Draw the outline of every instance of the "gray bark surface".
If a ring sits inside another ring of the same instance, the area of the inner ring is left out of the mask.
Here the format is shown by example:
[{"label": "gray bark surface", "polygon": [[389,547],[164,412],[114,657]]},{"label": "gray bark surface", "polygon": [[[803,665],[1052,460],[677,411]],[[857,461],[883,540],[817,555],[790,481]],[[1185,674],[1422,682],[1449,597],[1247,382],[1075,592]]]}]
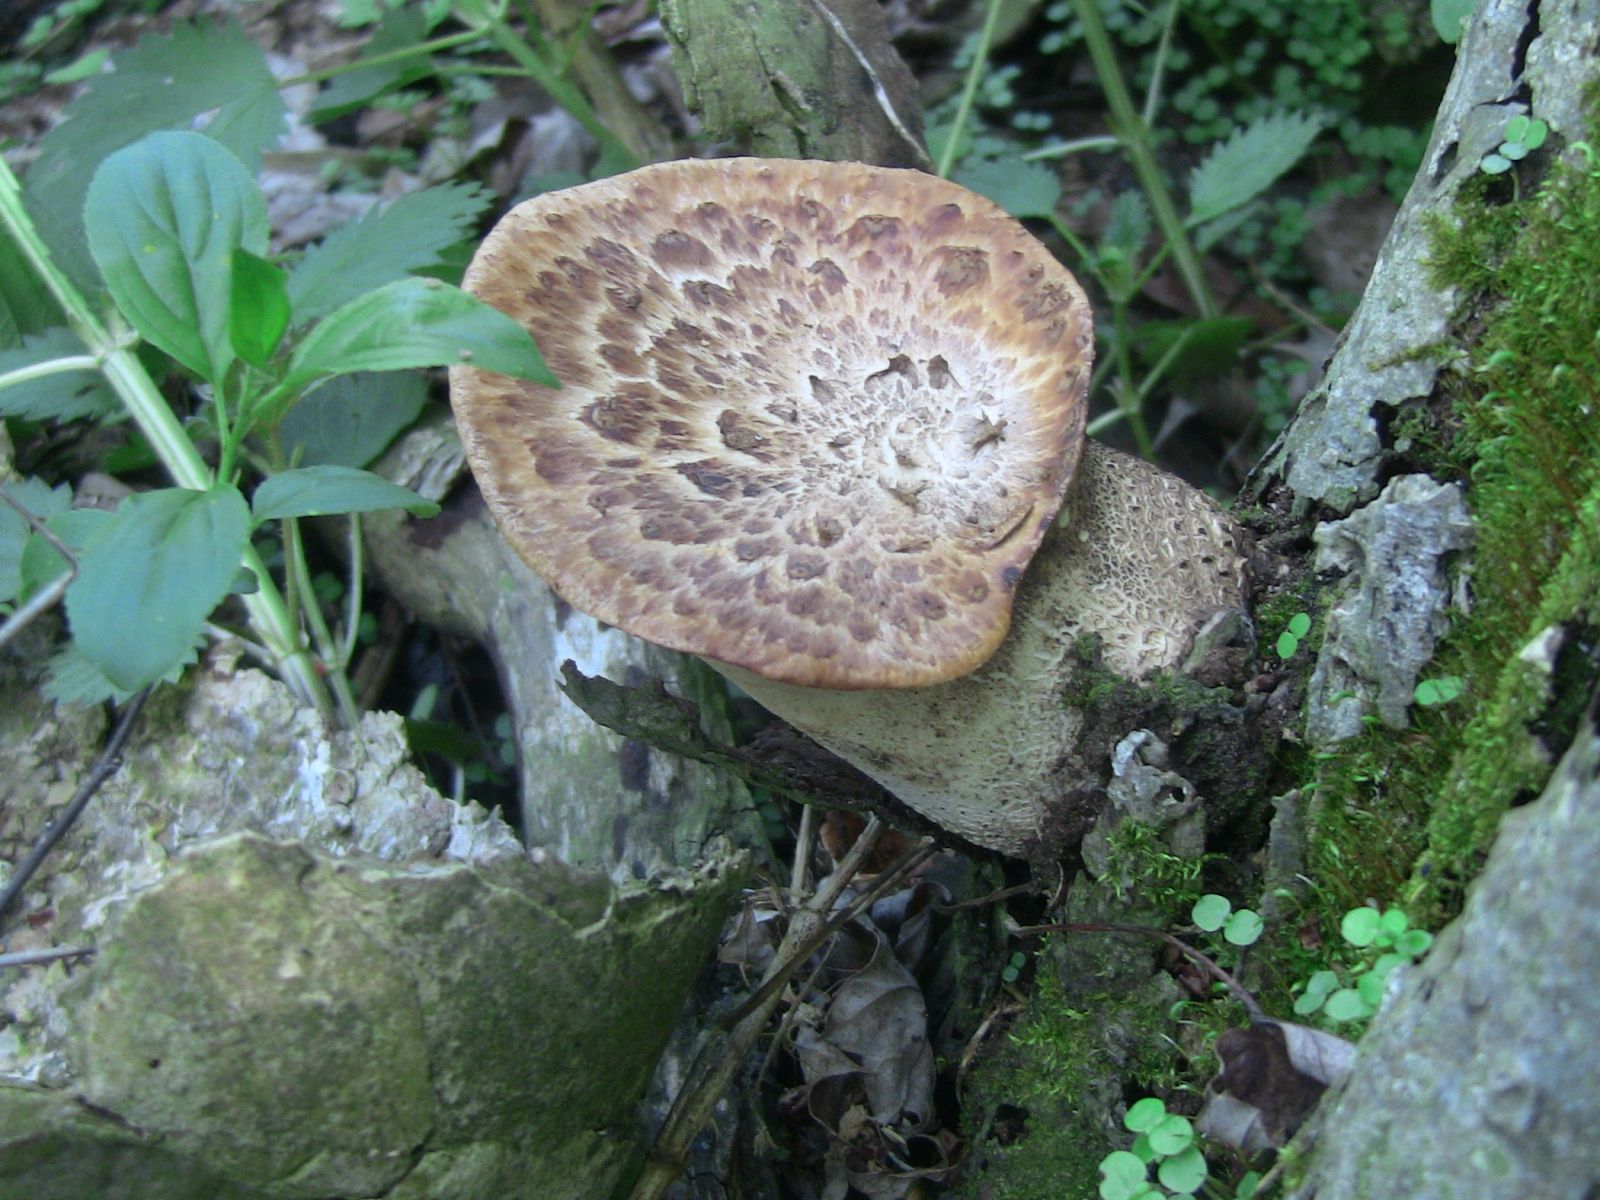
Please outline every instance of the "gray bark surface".
[{"label": "gray bark surface", "polygon": [[1600,1182],[1600,1055],[1594,1034],[1600,1024],[1600,764],[1600,732],[1590,719],[1539,800],[1506,816],[1493,852],[1459,919],[1442,932],[1426,961],[1391,982],[1391,998],[1360,1043],[1348,1084],[1326,1099],[1304,1141],[1312,1147],[1307,1170],[1291,1195],[1299,1200],[1364,1200],[1384,1196],[1423,1200],[1590,1200]]}]

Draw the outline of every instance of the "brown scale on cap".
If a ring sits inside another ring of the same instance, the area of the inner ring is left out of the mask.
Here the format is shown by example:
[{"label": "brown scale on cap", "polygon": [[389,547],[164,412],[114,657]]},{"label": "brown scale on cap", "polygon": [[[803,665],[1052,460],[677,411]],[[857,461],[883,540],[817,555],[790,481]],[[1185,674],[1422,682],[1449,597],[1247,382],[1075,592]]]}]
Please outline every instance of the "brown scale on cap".
[{"label": "brown scale on cap", "polygon": [[452,369],[453,404],[475,474],[502,531],[534,568],[572,605],[641,637],[792,683],[845,689],[926,686],[968,673],[990,657],[1008,629],[1015,586],[1059,508],[1080,454],[1092,345],[1090,309],[1073,277],[1014,220],[986,199],[926,174],[851,164],[738,159],[668,163],[524,202],[505,217],[482,244],[466,276],[467,289],[527,325],[563,386],[558,390],[465,367]]}]

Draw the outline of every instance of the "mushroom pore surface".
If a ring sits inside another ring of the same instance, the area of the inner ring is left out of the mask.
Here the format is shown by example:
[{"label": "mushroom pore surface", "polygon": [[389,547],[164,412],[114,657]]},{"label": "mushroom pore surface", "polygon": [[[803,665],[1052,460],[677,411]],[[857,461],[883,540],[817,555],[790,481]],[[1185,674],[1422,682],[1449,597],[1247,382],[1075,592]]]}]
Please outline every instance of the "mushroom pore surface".
[{"label": "mushroom pore surface", "polygon": [[988,659],[1006,634],[1016,585],[1059,508],[1080,454],[1092,341],[1090,310],[1074,278],[1009,215],[976,194],[919,172],[834,163],[741,159],[666,163],[524,202],[497,224],[472,261],[466,288],[529,327],[562,389],[461,367],[452,368],[453,403],[473,470],[502,531],[532,567],[575,607],[639,636],[790,683],[841,689],[926,686],[968,673]]}]

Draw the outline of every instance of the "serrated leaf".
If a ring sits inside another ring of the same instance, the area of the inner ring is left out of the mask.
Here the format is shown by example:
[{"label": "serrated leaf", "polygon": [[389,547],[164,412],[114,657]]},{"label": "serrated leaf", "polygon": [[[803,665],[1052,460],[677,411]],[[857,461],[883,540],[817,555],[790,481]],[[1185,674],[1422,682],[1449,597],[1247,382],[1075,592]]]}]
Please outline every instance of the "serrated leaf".
[{"label": "serrated leaf", "polygon": [[[19,567],[20,588],[19,598],[25,600],[43,587],[59,578],[71,565],[51,541],[34,532],[23,547]],[[69,509],[50,516],[46,523],[52,535],[76,556],[112,515],[108,512],[92,509]]]},{"label": "serrated leaf", "polygon": [[384,451],[397,434],[415,421],[427,401],[427,380],[416,372],[386,372],[337,376],[300,399],[278,425],[279,441],[287,460],[301,466],[324,464],[364,467]]},{"label": "serrated leaf", "polygon": [[89,661],[75,644],[69,643],[62,650],[51,656],[46,665],[46,677],[42,689],[46,697],[54,702],[75,705],[97,705],[109,700],[120,702],[130,697],[136,689],[121,689],[111,683],[100,670]]},{"label": "serrated leaf", "polygon": [[1053,214],[1061,192],[1060,182],[1055,172],[1042,164],[1029,162],[1013,157],[1001,159],[967,160],[951,174],[952,180],[988,198],[1019,219],[1048,218]]},{"label": "serrated leaf", "polygon": [[324,376],[359,371],[387,371],[418,367],[465,364],[558,387],[527,330],[513,319],[459,289],[427,279],[409,278],[385,286],[349,303],[319,322],[297,348],[285,380],[290,388],[302,386]]},{"label": "serrated leaf", "polygon": [[366,512],[402,507],[416,516],[432,516],[438,513],[440,505],[373,473],[350,467],[322,465],[285,471],[270,476],[257,487],[252,504],[256,524],[272,519]]},{"label": "serrated leaf", "polygon": [[374,289],[441,262],[441,254],[469,234],[490,197],[474,184],[449,184],[413,193],[338,229],[306,253],[289,275],[289,292],[297,323],[324,315]]},{"label": "serrated leaf", "polygon": [[1278,113],[1259,118],[1224,142],[1216,145],[1190,176],[1190,226],[1214,219],[1252,200],[1298,162],[1322,128],[1316,118],[1297,113]]},{"label": "serrated leaf", "polygon": [[220,382],[234,357],[228,327],[231,262],[235,249],[264,254],[269,233],[265,201],[250,172],[221,143],[192,132],[153,133],[108,158],[92,180],[85,203],[90,250],[118,307],[144,337],[204,379]]},{"label": "serrated leaf", "polygon": [[93,268],[84,246],[84,198],[95,169],[112,153],[153,131],[190,126],[201,114],[217,110],[207,128],[254,172],[262,151],[275,144],[284,128],[285,110],[274,79],[260,48],[232,20],[223,24],[179,25],[168,35],[151,35],[112,57],[113,71],[91,77],[83,93],[65,110],[64,119],[41,140],[39,154],[26,179],[26,204],[58,263],[83,289],[95,286]]},{"label": "serrated leaf", "polygon": [[244,360],[258,367],[266,366],[288,326],[291,312],[285,272],[274,264],[242,248],[233,252],[229,307],[229,336],[233,347]]},{"label": "serrated leaf", "polygon": [[[70,420],[104,415],[118,410],[118,401],[101,372],[93,368],[53,374],[0,388],[0,414],[32,420]],[[20,347],[0,352],[0,375],[26,367],[61,358],[83,356],[86,352],[82,342],[65,327],[54,327],[41,334],[25,336]]]},{"label": "serrated leaf", "polygon": [[67,592],[67,610],[74,639],[87,658],[118,688],[133,690],[160,679],[192,653],[206,618],[227,593],[249,541],[250,513],[242,495],[232,485],[218,485],[205,492],[169,489],[129,496],[83,549],[77,578]]},{"label": "serrated leaf", "polygon": [[[344,70],[334,77],[319,95],[309,118],[316,123],[331,120],[356,110],[383,94],[406,86],[433,73],[435,69],[427,54],[419,51],[416,55],[396,57],[388,61]],[[426,37],[429,31],[427,15],[416,6],[401,6],[385,15],[362,49],[360,58],[375,58],[397,53],[415,45]]]},{"label": "serrated leaf", "polygon": [[[21,563],[25,545],[34,534],[31,526],[24,516],[9,504],[0,500],[0,603],[10,602],[22,595]],[[72,497],[71,487],[63,484],[53,488],[36,478],[0,483],[9,498],[42,522],[70,508]]]},{"label": "serrated leaf", "polygon": [[1098,246],[1102,257],[1114,256],[1117,261],[1131,265],[1137,263],[1153,227],[1150,209],[1143,195],[1136,191],[1127,191],[1118,195],[1112,204],[1106,228]]}]

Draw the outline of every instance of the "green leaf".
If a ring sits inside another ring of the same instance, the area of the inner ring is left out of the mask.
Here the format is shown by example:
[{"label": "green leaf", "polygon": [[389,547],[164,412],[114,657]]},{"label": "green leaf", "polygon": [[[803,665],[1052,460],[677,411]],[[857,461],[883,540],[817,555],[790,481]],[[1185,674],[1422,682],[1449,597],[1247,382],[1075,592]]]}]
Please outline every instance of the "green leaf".
[{"label": "green leaf", "polygon": [[1361,1020],[1371,1016],[1375,1010],[1374,1006],[1367,1003],[1355,989],[1345,988],[1336,991],[1329,996],[1324,1005],[1324,1011],[1329,1018],[1338,1021],[1350,1021]]},{"label": "green leaf", "polygon": [[[56,579],[71,565],[52,542],[35,532],[23,547],[19,566],[20,582],[19,598],[26,599]],[[52,535],[80,560],[82,549],[113,515],[108,512],[92,509],[69,509],[49,517],[46,523]]]},{"label": "green leaf", "polygon": [[1163,1101],[1156,1097],[1144,1097],[1137,1101],[1127,1109],[1123,1121],[1124,1127],[1134,1132],[1146,1132],[1156,1127],[1168,1115]]},{"label": "green leaf", "polygon": [[1147,321],[1139,329],[1134,343],[1141,361],[1153,366],[1171,353],[1173,357],[1164,368],[1165,376],[1178,382],[1227,374],[1237,364],[1240,351],[1252,333],[1253,325],[1250,319],[1239,317],[1219,317],[1215,318]]},{"label": "green leaf", "polygon": [[[383,94],[406,86],[434,73],[435,67],[426,53],[420,51],[414,55],[400,56],[386,62],[354,66],[336,75],[318,97],[309,118],[315,123],[331,120],[361,108]],[[403,6],[390,11],[382,20],[362,49],[360,58],[375,58],[405,50],[426,38],[430,27],[425,13],[415,6]]]},{"label": "green leaf", "polygon": [[[0,415],[36,420],[65,421],[105,415],[117,411],[118,401],[101,372],[92,368],[54,374],[0,388]],[[87,354],[83,343],[67,328],[57,326],[39,334],[25,336],[20,347],[0,352],[0,375],[26,367],[65,357],[79,357]]]},{"label": "green leaf", "polygon": [[[9,602],[23,595],[21,567],[24,547],[34,534],[29,522],[10,504],[0,501],[0,603]],[[72,490],[69,485],[63,484],[53,488],[34,477],[0,484],[8,496],[37,519],[46,522],[52,517],[71,508]]]},{"label": "green leaf", "polygon": [[473,232],[476,219],[489,202],[489,196],[474,184],[451,184],[415,192],[338,229],[306,253],[290,274],[289,292],[298,323],[326,314],[376,288],[440,263],[442,253]]},{"label": "green leaf", "polygon": [[81,95],[65,111],[63,121],[44,137],[26,180],[26,205],[50,246],[55,260],[84,289],[95,287],[93,268],[85,249],[84,198],[95,170],[112,153],[153,131],[190,126],[200,115],[217,110],[206,130],[223,142],[254,172],[263,150],[275,144],[283,129],[285,109],[261,49],[232,21],[222,24],[179,25],[168,35],[147,35],[136,46],[113,55],[113,71],[92,76]]},{"label": "green leaf", "polygon": [[1053,214],[1061,192],[1061,185],[1055,171],[1039,163],[1026,162],[1018,158],[968,160],[952,173],[952,180],[988,198],[1019,219],[1048,218]]},{"label": "green leaf", "polygon": [[1275,649],[1280,658],[1287,659],[1292,658],[1299,648],[1299,640],[1293,633],[1286,631],[1278,636],[1275,645]]},{"label": "green leaf", "polygon": [[1232,909],[1232,904],[1227,898],[1218,894],[1205,894],[1192,907],[1191,918],[1196,926],[1207,932],[1213,932],[1222,927]]},{"label": "green leaf", "polygon": [[1167,1157],[1180,1153],[1192,1144],[1195,1135],[1191,1124],[1187,1118],[1176,1114],[1170,1114],[1148,1132],[1152,1149],[1160,1156]]},{"label": "green leaf", "polygon": [[1246,909],[1233,913],[1223,928],[1223,938],[1231,944],[1239,946],[1249,946],[1259,939],[1264,929],[1262,918],[1254,911]]},{"label": "green leaf", "polygon": [[229,335],[233,347],[246,362],[258,367],[266,367],[289,324],[291,312],[285,272],[274,264],[242,248],[233,252],[229,308]]},{"label": "green leaf", "polygon": [[1345,940],[1353,946],[1364,947],[1371,944],[1376,937],[1381,927],[1381,918],[1377,910],[1369,906],[1361,906],[1348,911],[1341,921],[1341,933]]},{"label": "green leaf", "polygon": [[1288,631],[1299,638],[1305,637],[1310,631],[1312,623],[1310,616],[1304,612],[1300,612],[1291,617],[1287,625]]},{"label": "green leaf", "polygon": [[402,507],[415,515],[425,517],[437,514],[439,506],[409,490],[370,472],[344,466],[320,465],[286,471],[270,476],[257,487],[253,499],[254,521],[259,524],[269,519],[366,512]]},{"label": "green leaf", "polygon": [[1503,174],[1511,169],[1512,164],[1509,159],[1499,154],[1490,153],[1483,158],[1480,164],[1480,169],[1483,173],[1491,175]]},{"label": "green leaf", "polygon": [[1163,1161],[1157,1169],[1157,1179],[1170,1191],[1179,1195],[1191,1195],[1204,1184],[1207,1174],[1207,1166],[1205,1158],[1195,1146],[1191,1145],[1174,1156]]},{"label": "green leaf", "polygon": [[1466,21],[1470,18],[1477,0],[1431,0],[1430,13],[1433,25],[1442,42],[1452,45],[1456,44],[1462,35]]},{"label": "green leaf", "polygon": [[1531,119],[1526,114],[1516,114],[1507,121],[1504,131],[1505,140],[1511,142],[1521,142],[1531,126]]},{"label": "green leaf", "polygon": [[1148,1176],[1146,1164],[1127,1151],[1113,1151],[1105,1156],[1098,1165],[1102,1180],[1099,1187],[1099,1194],[1103,1200],[1128,1200],[1144,1191]]},{"label": "green leaf", "polygon": [[236,248],[264,254],[269,233],[265,202],[250,172],[224,146],[202,135],[183,132],[154,133],[109,157],[95,174],[85,204],[90,249],[119,308],[143,336],[205,380],[220,381],[234,357],[228,327],[231,262]]},{"label": "green leaf", "polygon": [[427,400],[427,382],[418,372],[361,373],[335,377],[298,400],[278,426],[279,441],[288,460],[302,466],[329,464],[364,467],[383,452],[399,433],[417,419]]},{"label": "green leaf", "polygon": [[1535,118],[1530,121],[1528,126],[1520,140],[1524,147],[1529,151],[1538,149],[1545,141],[1549,131],[1549,126],[1544,120]]},{"label": "green leaf", "polygon": [[21,346],[24,335],[42,333],[62,324],[63,317],[6,229],[0,228],[0,349],[9,350]]},{"label": "green leaf", "polygon": [[1297,163],[1322,129],[1318,119],[1291,112],[1262,116],[1224,142],[1218,144],[1190,174],[1190,226],[1212,220],[1252,200]]},{"label": "green leaf", "polygon": [[1141,192],[1130,190],[1119,194],[1112,204],[1106,229],[1099,246],[1102,255],[1113,253],[1120,256],[1121,260],[1131,264],[1137,262],[1152,231],[1152,216],[1147,202]]},{"label": "green leaf", "polygon": [[1320,993],[1314,994],[1308,991],[1297,997],[1293,1005],[1293,1011],[1297,1016],[1304,1017],[1312,1015],[1321,1008],[1326,996]]},{"label": "green leaf", "polygon": [[1306,986],[1306,994],[1324,997],[1338,988],[1338,977],[1333,971],[1324,969],[1316,972],[1309,979]]},{"label": "green leaf", "polygon": [[1460,697],[1466,688],[1463,677],[1452,675],[1421,681],[1417,684],[1414,693],[1414,698],[1417,704],[1426,707],[1436,706],[1448,703]]},{"label": "green leaf", "polygon": [[[48,659],[46,666],[46,679],[42,690],[47,698],[55,702],[82,706],[102,703],[108,700],[124,701],[138,689],[121,689],[112,684],[98,668],[86,658],[76,644],[69,642],[63,649]],[[175,677],[181,667],[168,678]]]},{"label": "green leaf", "polygon": [[557,386],[527,330],[513,319],[464,292],[432,280],[410,278],[392,283],[343,306],[316,325],[296,350],[285,382],[293,388],[325,376],[358,371],[379,371],[469,363],[483,369]]},{"label": "green leaf", "polygon": [[44,82],[51,85],[57,85],[79,82],[100,73],[104,67],[109,57],[109,49],[101,48],[85,53],[73,62],[46,73],[43,77]]},{"label": "green leaf", "polygon": [[1425,954],[1431,946],[1433,941],[1432,935],[1428,931],[1412,929],[1407,931],[1396,941],[1396,951],[1413,959],[1418,958]]},{"label": "green leaf", "polygon": [[78,576],[66,594],[67,611],[74,638],[90,662],[115,686],[132,691],[161,678],[192,655],[206,618],[227,593],[248,543],[251,515],[242,495],[232,485],[217,485],[206,492],[168,489],[129,496],[83,549]]}]

